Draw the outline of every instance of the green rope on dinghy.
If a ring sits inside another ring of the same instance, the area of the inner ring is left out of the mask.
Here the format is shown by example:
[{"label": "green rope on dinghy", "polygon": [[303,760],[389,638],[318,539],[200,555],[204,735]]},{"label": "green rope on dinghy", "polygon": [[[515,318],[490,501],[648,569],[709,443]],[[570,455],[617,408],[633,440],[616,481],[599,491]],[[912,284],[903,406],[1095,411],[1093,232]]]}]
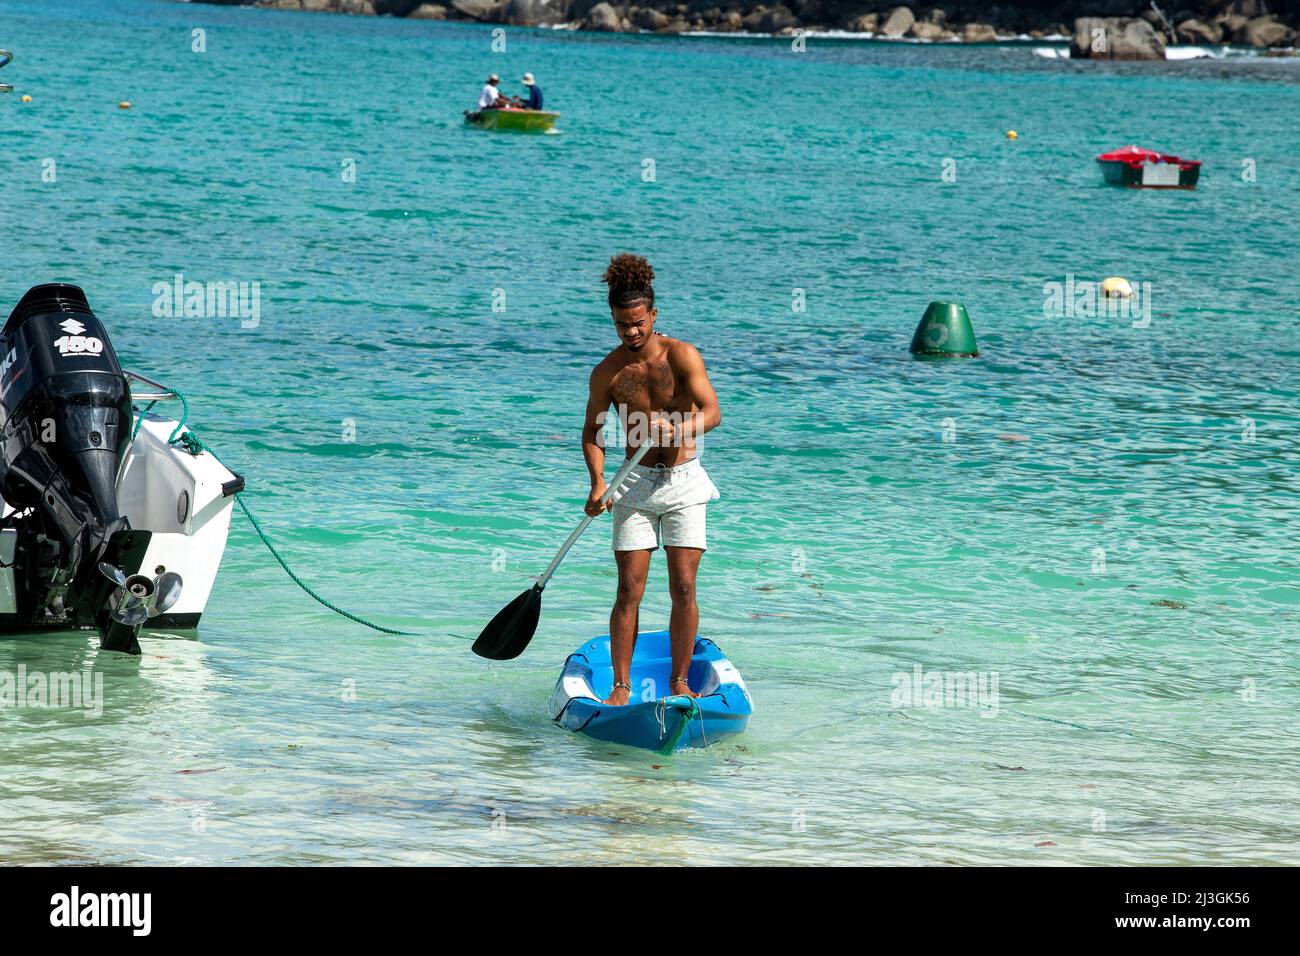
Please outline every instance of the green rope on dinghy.
[{"label": "green rope on dinghy", "polygon": [[[163,386],[170,393],[180,400],[182,404],[182,414],[177,424],[168,439],[169,444],[175,441],[178,433],[187,424],[189,413],[188,401],[182,393],[167,386]],[[139,413],[130,439],[134,441],[143,423],[144,418],[156,405],[158,400],[154,399]]]},{"label": "green rope on dinghy", "polygon": [[[690,702],[690,710],[683,711],[676,727],[665,745],[656,752],[664,756],[670,755],[674,752],[681,737],[688,727],[691,720],[698,716],[702,717],[697,700],[693,698],[688,698]],[[665,700],[664,707],[668,706]]]},{"label": "green rope on dinghy", "polygon": [[188,452],[192,455],[196,456],[205,451],[217,458],[210,448],[191,430],[186,432],[176,439],[169,439],[168,443],[182,446]]},{"label": "green rope on dinghy", "polygon": [[299,577],[295,573],[271,543],[258,522],[240,497],[236,495],[236,501],[269,551],[289,576],[302,590],[319,603],[340,615],[369,628],[388,634],[410,636],[417,633],[389,628],[372,622],[339,607],[317,593]]},{"label": "green rope on dinghy", "polygon": [[153,400],[139,413],[133,430],[131,434],[131,442],[134,442],[143,423],[145,417],[157,403],[157,400]]},{"label": "green rope on dinghy", "polygon": [[182,404],[182,415],[179,420],[168,439],[168,443],[170,444],[176,441],[178,435],[185,426],[188,420],[189,412],[189,407],[188,402],[182,393],[176,390],[168,388],[168,390],[178,398]]},{"label": "green rope on dinghy", "polygon": [[[389,628],[372,622],[337,606],[316,592],[294,572],[268,538],[260,524],[237,493],[234,497],[238,505],[250,522],[261,541],[291,579],[309,596],[332,611],[361,625],[386,634],[412,636],[418,633]],[[177,390],[164,386],[171,393],[177,396],[183,404],[183,415],[168,439],[168,445],[178,445],[193,456],[206,452],[219,462],[219,457],[191,429],[178,436],[188,419],[189,407],[186,398]],[[132,437],[133,442],[138,433],[145,414],[156,404],[156,399],[148,405],[139,416]]]}]

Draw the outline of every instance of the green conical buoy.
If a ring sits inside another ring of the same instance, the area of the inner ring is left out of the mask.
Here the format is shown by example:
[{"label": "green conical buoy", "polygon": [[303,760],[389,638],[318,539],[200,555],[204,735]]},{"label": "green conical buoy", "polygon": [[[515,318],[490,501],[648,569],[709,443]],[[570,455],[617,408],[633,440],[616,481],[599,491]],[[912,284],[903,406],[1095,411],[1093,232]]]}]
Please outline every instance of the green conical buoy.
[{"label": "green conical buoy", "polygon": [[942,301],[935,301],[930,303],[916,330],[910,346],[910,352],[919,355],[956,356],[972,357],[979,355],[973,328],[967,311],[962,304]]}]

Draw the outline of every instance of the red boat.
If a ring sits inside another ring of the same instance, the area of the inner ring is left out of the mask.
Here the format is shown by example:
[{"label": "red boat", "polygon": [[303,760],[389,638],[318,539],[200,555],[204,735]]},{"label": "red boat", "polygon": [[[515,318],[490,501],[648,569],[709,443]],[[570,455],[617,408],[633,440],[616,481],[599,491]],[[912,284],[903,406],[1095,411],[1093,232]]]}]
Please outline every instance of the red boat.
[{"label": "red boat", "polygon": [[1136,188],[1194,189],[1199,179],[1201,162],[1190,160],[1129,145],[1116,150],[1098,155],[1095,160],[1101,165],[1106,183]]}]

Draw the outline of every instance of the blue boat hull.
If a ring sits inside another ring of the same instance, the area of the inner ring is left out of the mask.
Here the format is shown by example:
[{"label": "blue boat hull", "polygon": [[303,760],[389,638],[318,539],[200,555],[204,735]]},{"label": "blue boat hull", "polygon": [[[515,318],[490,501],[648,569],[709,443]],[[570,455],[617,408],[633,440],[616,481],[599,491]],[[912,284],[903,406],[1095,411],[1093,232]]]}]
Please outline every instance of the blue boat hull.
[{"label": "blue boat hull", "polygon": [[621,707],[601,704],[614,685],[608,634],[587,642],[568,658],[548,706],[552,719],[561,726],[605,742],[668,753],[687,747],[704,747],[744,731],[753,712],[753,703],[737,670],[712,641],[697,637],[688,677],[689,686],[702,697],[660,696],[658,691],[669,687],[671,660],[668,631],[639,633],[631,667],[632,703]]}]

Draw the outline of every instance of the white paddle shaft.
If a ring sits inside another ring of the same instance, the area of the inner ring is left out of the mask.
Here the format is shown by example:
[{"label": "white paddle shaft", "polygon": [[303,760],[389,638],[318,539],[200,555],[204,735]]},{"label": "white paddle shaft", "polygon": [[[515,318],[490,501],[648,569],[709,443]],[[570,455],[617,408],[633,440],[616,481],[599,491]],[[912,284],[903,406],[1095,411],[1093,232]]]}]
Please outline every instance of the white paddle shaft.
[{"label": "white paddle shaft", "polygon": [[[543,574],[539,577],[536,586],[539,590],[544,589],[549,580],[570,549],[595,517],[588,514],[569,536]],[[638,464],[653,445],[648,440],[625,462],[615,475],[601,499],[602,506],[608,504],[618,488],[634,466]]]}]

